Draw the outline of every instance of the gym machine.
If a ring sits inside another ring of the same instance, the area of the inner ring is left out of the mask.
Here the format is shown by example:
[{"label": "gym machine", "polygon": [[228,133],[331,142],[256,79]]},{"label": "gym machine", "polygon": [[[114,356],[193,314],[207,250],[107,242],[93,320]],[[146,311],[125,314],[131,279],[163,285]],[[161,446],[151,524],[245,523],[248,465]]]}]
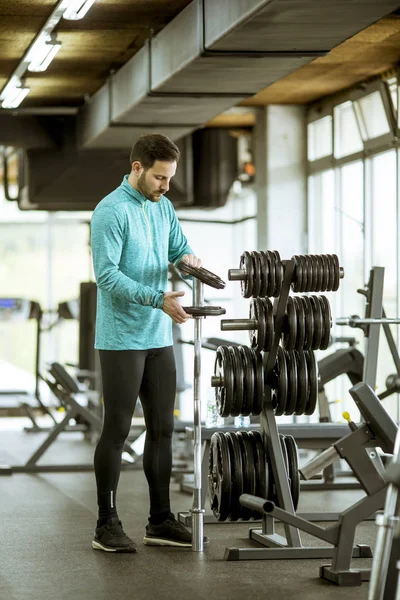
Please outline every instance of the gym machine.
[{"label": "gym machine", "polygon": [[[43,402],[41,398],[39,386],[40,380],[40,352],[41,348],[40,341],[40,337],[42,325],[43,312],[39,303],[33,300],[23,298],[9,297],[0,297],[0,321],[9,323],[30,320],[36,321],[36,339],[35,362],[34,372],[35,382],[34,397],[42,411],[50,417],[55,425],[56,421],[51,412]],[[32,422],[32,428],[26,429],[29,431],[40,431],[41,429],[37,423],[33,408],[28,402],[20,402],[21,407]],[[30,394],[25,390],[16,389],[14,390],[0,390],[0,396],[19,396],[26,397]]]}]

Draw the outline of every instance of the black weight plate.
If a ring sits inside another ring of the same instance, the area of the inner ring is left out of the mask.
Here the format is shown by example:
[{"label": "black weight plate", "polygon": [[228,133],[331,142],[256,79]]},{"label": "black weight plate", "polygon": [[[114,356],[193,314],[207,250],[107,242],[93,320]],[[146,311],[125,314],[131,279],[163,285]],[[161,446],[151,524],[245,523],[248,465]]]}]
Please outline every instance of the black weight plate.
[{"label": "black weight plate", "polygon": [[240,265],[240,269],[245,270],[246,274],[245,280],[241,280],[241,286],[242,296],[249,299],[252,295],[253,285],[253,280],[254,274],[251,257],[249,252],[245,251],[241,254]]},{"label": "black weight plate", "polygon": [[268,352],[271,349],[274,338],[275,333],[274,326],[273,305],[269,298],[266,297],[261,299],[264,309],[264,313],[266,329],[266,333],[264,345],[264,351]]},{"label": "black weight plate", "polygon": [[320,256],[319,255],[315,255],[314,260],[315,258],[315,263],[318,274],[318,281],[317,285],[318,291],[319,292],[323,291],[324,271],[324,268],[322,260]]},{"label": "black weight plate", "polygon": [[[240,431],[234,434],[238,439],[242,455],[243,481],[243,493],[249,493],[254,495],[255,491],[255,479],[254,460],[251,446],[246,437],[248,432]],[[241,505],[241,518],[244,520],[248,520],[252,518],[252,510],[251,510]]]},{"label": "black weight plate", "polygon": [[233,367],[229,351],[227,346],[221,346],[216,350],[220,352],[222,368],[222,372],[220,374],[223,378],[225,391],[224,398],[224,402],[220,404],[221,408],[219,412],[220,416],[225,417],[229,416],[234,405],[234,376]]},{"label": "black weight plate", "polygon": [[267,262],[265,257],[263,253],[260,251],[254,253],[257,255],[260,267],[260,281],[261,283],[259,296],[263,298],[267,296],[268,280],[266,277],[267,266]]},{"label": "black weight plate", "polygon": [[288,387],[287,400],[284,415],[293,415],[296,407],[298,387],[297,374],[297,363],[294,351],[285,351],[288,375]]},{"label": "black weight plate", "polygon": [[303,293],[307,291],[308,287],[309,277],[307,261],[303,255],[299,255],[299,259],[301,263],[302,267],[302,285],[300,290],[299,291]]},{"label": "black weight plate", "polygon": [[222,432],[217,432],[212,435],[210,444],[209,465],[209,497],[212,510],[218,521],[225,521],[228,517],[230,511],[231,497],[231,478],[232,474],[229,449],[226,438]]},{"label": "black weight plate", "polygon": [[288,390],[288,379],[286,357],[284,350],[278,345],[277,354],[277,358],[274,373],[276,377],[275,399],[276,405],[274,409],[276,416],[281,416],[284,412],[286,407]]},{"label": "black weight plate", "polygon": [[296,313],[297,325],[297,334],[295,348],[299,350],[302,350],[304,346],[306,331],[305,315],[303,303],[300,298],[294,296],[293,300]]},{"label": "black weight plate", "polygon": [[314,333],[313,338],[312,349],[316,350],[320,348],[323,332],[323,317],[320,304],[316,295],[311,295],[308,297],[312,307],[314,320]]},{"label": "black weight plate", "polygon": [[267,257],[268,262],[269,274],[269,278],[268,297],[272,297],[274,295],[276,287],[275,261],[275,257],[272,251],[266,251],[265,253]]},{"label": "black weight plate", "polygon": [[294,305],[293,299],[290,295],[287,300],[287,313],[286,326],[285,330],[282,335],[282,346],[287,350],[292,350],[295,348],[297,335],[297,318],[296,309]]},{"label": "black weight plate", "polygon": [[309,350],[304,352],[306,357],[308,370],[309,390],[308,400],[304,414],[307,415],[312,415],[315,411],[317,403],[318,397],[318,371],[317,364],[313,350]]},{"label": "black weight plate", "polygon": [[313,290],[314,279],[314,275],[312,259],[307,255],[305,255],[304,258],[306,264],[307,272],[307,287],[306,292],[312,292]]},{"label": "black weight plate", "polygon": [[255,373],[255,378],[256,386],[253,405],[252,415],[259,415],[261,412],[263,404],[264,392],[264,371],[262,355],[260,353],[253,351],[253,362]]},{"label": "black weight plate", "polygon": [[329,267],[329,263],[326,255],[319,255],[319,258],[322,265],[323,271],[323,277],[321,289],[320,291],[322,292],[326,292],[329,282],[329,274],[330,270]]},{"label": "black weight plate", "polygon": [[265,323],[262,319],[262,314],[260,315],[259,305],[258,298],[252,298],[250,301],[250,306],[249,319],[256,322],[256,328],[249,331],[249,335],[250,343],[251,347],[260,352],[261,352],[264,346],[265,336]]},{"label": "black weight plate", "polygon": [[335,263],[333,257],[329,254],[328,253],[327,258],[329,265],[329,280],[328,284],[327,291],[332,291],[335,281]]},{"label": "black weight plate", "polygon": [[265,310],[265,305],[262,298],[256,298],[256,305],[258,317],[258,321],[259,325],[258,324],[259,334],[259,344],[257,348],[258,351],[261,352],[265,349],[265,346],[267,342],[266,338],[267,332],[267,326]]},{"label": "black weight plate", "polygon": [[312,275],[313,273],[312,280],[312,291],[314,292],[318,292],[319,290],[318,286],[319,280],[319,274],[317,261],[315,261],[315,257],[313,255],[309,255],[309,259],[311,263],[312,267]]},{"label": "black weight plate", "polygon": [[292,498],[294,509],[296,511],[298,506],[300,491],[300,478],[299,474],[298,455],[297,445],[293,436],[289,435],[285,435],[285,443],[288,457],[289,469],[290,486]]},{"label": "black weight plate", "polygon": [[245,389],[244,400],[244,405],[242,409],[242,416],[249,416],[252,411],[254,392],[255,380],[251,354],[249,348],[243,346],[239,346],[239,350],[241,355],[244,372]]},{"label": "black weight plate", "polygon": [[234,432],[226,432],[225,434],[228,444],[230,454],[231,466],[231,496],[229,518],[230,521],[237,521],[241,515],[241,506],[239,500],[241,494],[243,494],[243,471],[241,450]]},{"label": "black weight plate", "polygon": [[[255,458],[256,478],[256,496],[263,498],[268,499],[268,470],[266,466],[265,453],[264,447],[260,433],[257,431],[249,431],[248,434],[253,446],[253,450]],[[260,518],[261,514],[253,510],[253,518]]]},{"label": "black weight plate", "polygon": [[324,296],[318,296],[318,297],[320,303],[323,316],[324,326],[324,332],[320,347],[321,350],[324,350],[328,348],[330,340],[330,336],[332,324],[332,318],[330,304],[328,299]]},{"label": "black weight plate", "polygon": [[[284,465],[286,473],[288,479],[288,475],[289,465],[287,451],[285,441],[284,442],[285,437],[283,434],[279,434],[279,439],[282,455]],[[275,505],[280,507],[280,504],[277,492],[277,488],[274,480],[273,495],[273,501]],[[272,466],[271,464],[271,473],[273,473]]]},{"label": "black weight plate", "polygon": [[312,305],[307,296],[300,296],[300,298],[303,303],[305,313],[305,317],[306,333],[305,338],[304,349],[308,349],[312,346],[314,334],[314,319]]},{"label": "black weight plate", "polygon": [[215,388],[215,396],[216,404],[218,411],[221,416],[225,414],[226,408],[226,387],[224,373],[224,368],[226,368],[226,364],[224,364],[222,355],[221,351],[221,347],[218,347],[216,352],[214,366],[214,376],[221,378],[223,384]]},{"label": "black weight plate", "polygon": [[303,415],[306,408],[309,396],[309,392],[308,371],[307,362],[304,351],[295,351],[297,366],[297,376],[298,386],[297,399],[295,408],[294,413],[296,415]]},{"label": "black weight plate", "polygon": [[332,291],[337,291],[339,287],[340,283],[340,269],[339,260],[336,254],[332,255],[335,266],[335,277],[333,287],[332,286]]},{"label": "black weight plate", "polygon": [[[247,450],[247,454],[249,457],[249,467],[248,474],[249,478],[248,481],[249,487],[248,489],[253,491],[244,492],[252,495],[256,495],[257,489],[257,479],[258,473],[257,456],[255,456],[254,448],[252,439],[250,436],[248,431],[242,431],[238,432],[241,436],[244,444]],[[259,513],[252,511],[252,518],[259,518]]]},{"label": "black weight plate", "polygon": [[265,275],[264,278],[266,286],[266,291],[265,295],[266,297],[270,296],[271,280],[271,263],[269,255],[267,251],[262,251],[259,253],[263,256],[264,262]]},{"label": "black weight plate", "polygon": [[232,416],[239,416],[241,413],[243,401],[244,393],[244,371],[239,351],[237,347],[228,346],[228,350],[229,350],[233,367],[234,379],[234,400],[232,408],[230,414]]},{"label": "black weight plate", "polygon": [[253,274],[253,285],[252,296],[255,298],[260,296],[261,282],[260,264],[256,252],[252,251],[250,254],[252,262],[254,276]]},{"label": "black weight plate", "polygon": [[280,255],[278,251],[273,251],[273,252],[275,256],[275,269],[276,287],[274,296],[277,297],[281,294],[283,281],[284,277],[284,271],[283,266]]},{"label": "black weight plate", "polygon": [[302,265],[298,255],[294,255],[293,254],[292,259],[295,263],[295,267],[293,275],[293,280],[291,285],[293,292],[297,293],[301,291],[300,290],[302,285]]}]

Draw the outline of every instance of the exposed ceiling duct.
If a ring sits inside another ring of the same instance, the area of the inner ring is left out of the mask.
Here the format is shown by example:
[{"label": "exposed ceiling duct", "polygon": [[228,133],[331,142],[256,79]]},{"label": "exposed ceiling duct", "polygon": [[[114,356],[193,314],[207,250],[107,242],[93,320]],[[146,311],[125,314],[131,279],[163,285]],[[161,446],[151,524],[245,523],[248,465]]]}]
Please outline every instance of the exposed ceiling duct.
[{"label": "exposed ceiling duct", "polygon": [[139,134],[153,130],[157,130],[176,140],[201,126],[211,118],[283,77],[319,56],[326,54],[333,47],[376,21],[398,7],[397,0],[325,0],[322,11],[314,0],[204,0],[194,0],[186,8],[117,72],[110,77],[107,82],[82,109],[78,116],[79,145],[86,148],[128,148]]}]

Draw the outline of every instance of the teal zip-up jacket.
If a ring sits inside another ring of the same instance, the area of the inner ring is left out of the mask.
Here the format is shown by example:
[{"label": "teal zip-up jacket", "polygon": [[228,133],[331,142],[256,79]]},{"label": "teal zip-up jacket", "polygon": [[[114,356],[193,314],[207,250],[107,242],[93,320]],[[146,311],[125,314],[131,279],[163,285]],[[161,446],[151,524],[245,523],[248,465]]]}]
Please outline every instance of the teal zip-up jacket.
[{"label": "teal zip-up jacket", "polygon": [[163,303],[163,292],[167,290],[168,278],[168,262],[177,263],[184,255],[193,253],[183,233],[171,202],[164,196],[156,203],[149,201],[131,186],[126,175],[118,188],[101,200],[94,210],[91,221],[91,244],[94,269],[97,286],[97,306],[95,348],[107,350],[147,349],[172,346],[172,319],[161,310]]}]

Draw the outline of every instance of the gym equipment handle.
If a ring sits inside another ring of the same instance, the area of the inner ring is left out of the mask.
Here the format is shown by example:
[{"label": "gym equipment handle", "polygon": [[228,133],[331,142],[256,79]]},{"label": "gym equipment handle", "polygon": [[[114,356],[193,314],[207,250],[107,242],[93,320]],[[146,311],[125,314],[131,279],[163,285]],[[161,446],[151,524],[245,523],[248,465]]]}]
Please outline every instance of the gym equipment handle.
[{"label": "gym equipment handle", "polygon": [[246,271],[242,269],[230,269],[228,272],[228,280],[231,281],[242,281],[246,279],[247,275]]},{"label": "gym equipment handle", "polygon": [[221,330],[224,331],[249,330],[250,331],[258,328],[258,321],[250,319],[236,319],[232,320],[221,320]]},{"label": "gym equipment handle", "polygon": [[336,448],[333,446],[331,446],[317,456],[308,463],[300,468],[299,472],[303,480],[308,480],[321,471],[330,465],[338,459],[338,454]]}]

